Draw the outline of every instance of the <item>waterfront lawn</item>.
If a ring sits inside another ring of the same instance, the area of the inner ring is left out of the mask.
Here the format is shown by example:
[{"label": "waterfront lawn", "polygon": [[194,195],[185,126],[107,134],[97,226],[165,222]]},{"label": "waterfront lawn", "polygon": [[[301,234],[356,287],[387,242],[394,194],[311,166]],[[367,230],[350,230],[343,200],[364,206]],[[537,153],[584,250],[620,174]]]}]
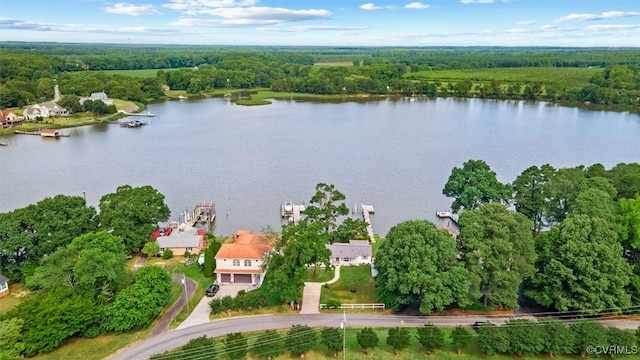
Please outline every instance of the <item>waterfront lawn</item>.
[{"label": "waterfront lawn", "polygon": [[335,272],[333,268],[326,268],[313,266],[307,267],[307,275],[306,282],[319,282],[323,283],[333,279]]},{"label": "waterfront lawn", "polygon": [[344,266],[340,268],[340,278],[336,283],[323,286],[321,292],[320,303],[326,303],[330,300],[338,301],[344,304],[352,304],[375,303],[379,302],[376,296],[374,279],[371,276],[371,265],[363,265],[361,266]]}]

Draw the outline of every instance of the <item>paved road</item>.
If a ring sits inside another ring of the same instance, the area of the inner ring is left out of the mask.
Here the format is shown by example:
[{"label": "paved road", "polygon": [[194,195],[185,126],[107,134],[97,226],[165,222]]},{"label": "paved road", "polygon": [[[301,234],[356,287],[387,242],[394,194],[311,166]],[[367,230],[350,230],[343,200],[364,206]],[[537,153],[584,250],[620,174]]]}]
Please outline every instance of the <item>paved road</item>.
[{"label": "paved road", "polygon": [[168,327],[171,322],[180,311],[186,304],[187,300],[187,297],[190,298],[193,296],[196,285],[190,278],[186,278],[186,294],[189,296],[185,296],[184,289],[183,276],[177,275],[173,275],[172,278],[173,281],[183,286],[183,293],[170,309],[163,315],[159,319],[151,332],[150,336],[155,336],[164,333],[168,331]]},{"label": "paved road", "polygon": [[[322,327],[326,326],[339,327],[343,319],[343,314],[288,315],[270,315],[225,319],[212,322],[166,333],[141,341],[110,357],[111,360],[146,360],[152,355],[176,348],[185,344],[191,339],[205,335],[209,337],[220,337],[232,332],[246,332],[288,328],[295,324],[305,324],[311,327]],[[496,324],[502,324],[509,317],[491,316],[403,316],[395,315],[357,314],[347,314],[347,326],[393,327],[398,326],[421,326],[428,322],[438,326],[444,326],[471,325],[477,321],[489,321]],[[612,321],[608,320],[607,325],[627,329],[636,329],[640,324],[640,320],[626,320]]]}]

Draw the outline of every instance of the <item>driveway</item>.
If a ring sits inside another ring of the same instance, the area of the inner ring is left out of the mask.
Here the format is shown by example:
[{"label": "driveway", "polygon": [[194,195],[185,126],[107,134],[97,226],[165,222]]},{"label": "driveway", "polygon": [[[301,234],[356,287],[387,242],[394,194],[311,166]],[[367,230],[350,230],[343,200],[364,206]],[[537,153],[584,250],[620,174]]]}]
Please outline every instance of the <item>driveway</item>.
[{"label": "driveway", "polygon": [[319,308],[321,291],[323,284],[332,284],[339,280],[340,276],[340,265],[335,266],[335,273],[333,279],[324,283],[314,282],[305,282],[303,293],[302,307],[301,308],[300,314],[319,314]]},{"label": "driveway", "polygon": [[186,320],[180,324],[176,329],[179,330],[196,325],[205,324],[210,322],[209,317],[210,310],[209,303],[212,299],[228,296],[235,297],[240,290],[250,291],[251,285],[238,285],[222,284],[219,291],[214,297],[204,296]]},{"label": "driveway", "polygon": [[[187,303],[187,296],[191,297],[194,292],[196,285],[191,279],[187,278],[186,279],[179,275],[173,275],[172,279],[175,283],[183,285],[183,293],[170,309],[164,314],[159,319],[154,326],[150,336],[153,336],[161,334],[167,331],[168,327],[171,322],[180,311]],[[186,280],[186,285],[182,280]],[[186,293],[184,292],[186,287]]]}]

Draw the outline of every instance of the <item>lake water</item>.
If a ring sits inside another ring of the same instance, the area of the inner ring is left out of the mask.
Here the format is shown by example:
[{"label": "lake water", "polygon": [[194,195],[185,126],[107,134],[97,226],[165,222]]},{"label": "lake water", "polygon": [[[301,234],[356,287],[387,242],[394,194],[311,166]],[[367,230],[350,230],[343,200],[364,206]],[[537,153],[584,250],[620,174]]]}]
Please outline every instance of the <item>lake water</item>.
[{"label": "lake water", "polygon": [[164,194],[176,220],[181,211],[192,208],[197,203],[215,201],[217,209],[216,234],[231,234],[240,228],[257,232],[267,225],[280,229],[279,204],[288,201],[299,203],[309,200],[318,182],[332,183],[346,195],[349,207],[362,203],[374,205],[376,212],[372,219],[374,231],[383,235],[395,224],[404,220],[420,218],[435,220],[435,211],[449,208],[451,201],[440,193],[453,168],[470,159],[483,159],[496,171],[501,182],[512,182],[526,167],[548,163],[558,168],[599,162],[609,168],[619,162],[640,162],[640,116],[627,113],[583,110],[540,103],[449,99],[389,99],[365,102],[325,103],[274,101],[272,105],[248,107],[235,105],[223,99],[206,99],[190,101],[169,101],[150,105],[150,111],[156,114],[149,125],[139,128],[122,128],[114,124],[65,129],[70,137],[53,140],[32,136],[14,136],[7,139],[9,146],[0,147],[0,212],[6,212],[57,194],[85,195],[89,204],[97,207],[100,197],[124,184],[152,186]]}]

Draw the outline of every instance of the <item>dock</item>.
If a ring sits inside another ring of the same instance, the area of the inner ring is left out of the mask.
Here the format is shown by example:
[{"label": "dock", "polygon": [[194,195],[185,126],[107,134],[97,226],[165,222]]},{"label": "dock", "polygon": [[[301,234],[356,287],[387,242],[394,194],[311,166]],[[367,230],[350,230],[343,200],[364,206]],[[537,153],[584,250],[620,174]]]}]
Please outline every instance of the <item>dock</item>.
[{"label": "dock", "polygon": [[370,215],[371,214],[375,213],[374,207],[371,205],[367,205],[361,204],[362,215],[364,220],[367,224],[367,234],[371,243],[376,243],[373,231],[371,222]]},{"label": "dock", "polygon": [[129,113],[123,110],[120,110],[119,113],[129,116],[136,117],[155,117],[155,114],[147,111],[148,112],[140,113]]},{"label": "dock", "polygon": [[436,216],[441,219],[449,219],[454,222],[457,227],[458,224],[458,216],[454,214],[450,211],[436,211]]},{"label": "dock", "polygon": [[43,137],[52,137],[56,138],[61,137],[67,137],[71,136],[69,134],[61,133],[59,130],[55,129],[42,129],[38,131],[27,132],[27,131],[14,130],[13,134],[22,135],[35,135]]},{"label": "dock", "polygon": [[196,205],[190,214],[186,209],[184,214],[185,218],[184,221],[188,226],[192,227],[196,227],[198,224],[210,226],[214,222],[216,215],[215,205],[213,202],[207,203],[203,202]]},{"label": "dock", "polygon": [[305,205],[301,205],[290,202],[285,203],[281,204],[280,209],[281,214],[281,218],[285,219],[290,222],[294,224],[298,224],[305,209]]}]

